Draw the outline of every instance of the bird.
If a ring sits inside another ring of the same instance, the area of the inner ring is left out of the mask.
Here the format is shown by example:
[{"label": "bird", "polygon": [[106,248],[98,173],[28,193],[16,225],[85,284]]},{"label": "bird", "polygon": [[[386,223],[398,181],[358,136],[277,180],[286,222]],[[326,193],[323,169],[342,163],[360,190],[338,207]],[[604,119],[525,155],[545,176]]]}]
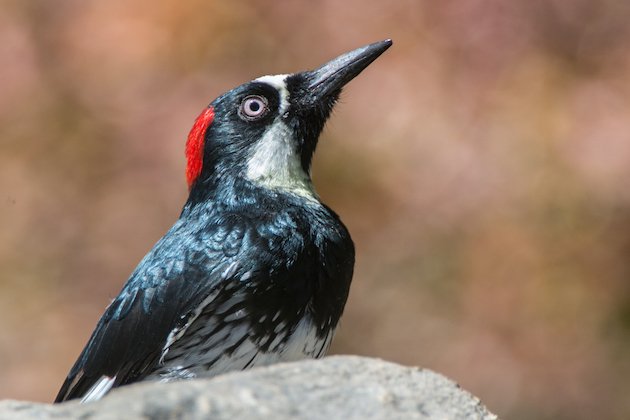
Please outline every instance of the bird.
[{"label": "bird", "polygon": [[103,314],[56,396],[55,403],[76,399],[86,402],[99,400],[115,388],[141,381],[170,381],[211,376],[252,367],[325,356],[348,298],[356,254],[351,236],[337,214],[319,199],[311,178],[311,163],[319,137],[344,86],[392,45],[390,38],[345,53],[315,69],[289,74],[262,76],[232,89],[211,102],[196,119],[185,143],[188,197],[176,222],[143,258]]}]

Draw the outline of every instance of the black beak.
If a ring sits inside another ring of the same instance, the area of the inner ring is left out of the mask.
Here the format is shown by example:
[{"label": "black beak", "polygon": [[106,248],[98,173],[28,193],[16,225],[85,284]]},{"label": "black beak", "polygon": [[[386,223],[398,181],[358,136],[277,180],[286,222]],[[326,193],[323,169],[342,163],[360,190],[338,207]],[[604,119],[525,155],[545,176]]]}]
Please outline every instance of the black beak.
[{"label": "black beak", "polygon": [[334,59],[315,70],[307,72],[308,84],[307,88],[309,92],[312,101],[317,102],[334,93],[338,93],[342,87],[355,77],[392,45],[392,41],[389,39],[371,44],[346,53]]}]

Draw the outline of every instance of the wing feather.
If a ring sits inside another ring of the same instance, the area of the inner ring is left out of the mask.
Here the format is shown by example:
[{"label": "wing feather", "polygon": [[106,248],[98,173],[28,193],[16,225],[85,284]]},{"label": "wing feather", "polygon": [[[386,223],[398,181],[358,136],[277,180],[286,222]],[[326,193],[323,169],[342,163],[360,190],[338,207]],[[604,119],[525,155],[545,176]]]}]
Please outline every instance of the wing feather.
[{"label": "wing feather", "polygon": [[[276,360],[273,355],[293,333],[298,332],[308,338],[309,354],[320,356],[327,348],[347,297],[354,259],[352,243],[343,225],[311,226],[314,216],[304,220],[284,204],[273,211],[268,207],[248,207],[248,212],[222,212],[212,217],[207,207],[185,209],[180,219],[143,259],[113,302],[109,305],[61,388],[55,402],[77,398],[98,399],[115,387],[158,376],[175,357],[193,357],[186,350],[204,341],[209,357],[230,359],[230,364],[216,369],[244,368],[254,363],[266,363]],[[318,330],[299,328],[307,311]],[[287,353],[303,354],[305,343],[294,342]],[[320,220],[329,220],[331,213],[316,216]]]},{"label": "wing feather", "polygon": [[[69,373],[54,402],[60,402],[92,394],[101,396],[111,388],[137,381],[148,375],[159,361],[170,333],[178,328],[223,279],[222,272],[234,274],[234,269],[226,270],[239,257],[238,252],[229,258],[216,246],[206,248],[205,252],[197,252],[193,258],[179,246],[185,233],[177,224],[156,245],[138,266],[116,299],[109,305],[84,349]],[[189,244],[189,249],[202,248],[200,244]],[[209,251],[212,247],[219,251]]]}]

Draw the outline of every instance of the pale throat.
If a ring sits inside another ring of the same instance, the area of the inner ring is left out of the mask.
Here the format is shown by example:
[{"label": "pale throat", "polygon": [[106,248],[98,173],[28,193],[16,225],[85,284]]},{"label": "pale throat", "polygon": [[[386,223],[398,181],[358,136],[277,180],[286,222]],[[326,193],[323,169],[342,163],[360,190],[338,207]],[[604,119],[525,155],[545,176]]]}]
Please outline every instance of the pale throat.
[{"label": "pale throat", "polygon": [[302,166],[301,157],[297,149],[298,139],[294,138],[294,132],[285,124],[283,117],[289,106],[289,93],[285,83],[286,75],[264,76],[256,80],[269,84],[278,90],[280,97],[279,114],[257,143],[248,157],[246,165],[246,178],[266,188],[285,190],[312,199],[318,199],[309,174]]},{"label": "pale throat", "polygon": [[301,158],[296,149],[296,141],[293,137],[293,132],[282,120],[276,120],[273,125],[269,128],[253,150],[247,161],[246,176],[249,180],[268,188],[283,189],[297,194],[317,198],[310,176],[302,167]]}]

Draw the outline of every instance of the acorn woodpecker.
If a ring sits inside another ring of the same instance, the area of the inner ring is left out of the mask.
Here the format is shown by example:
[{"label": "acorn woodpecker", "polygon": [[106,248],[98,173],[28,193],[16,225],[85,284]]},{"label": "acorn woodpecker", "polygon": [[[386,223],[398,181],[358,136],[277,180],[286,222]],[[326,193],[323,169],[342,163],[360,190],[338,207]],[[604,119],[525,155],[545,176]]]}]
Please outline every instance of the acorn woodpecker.
[{"label": "acorn woodpecker", "polygon": [[321,132],[343,87],[393,44],[385,39],[342,55],[315,70],[286,75],[264,76],[239,86],[217,98],[197,117],[186,142],[188,197],[178,220],[136,267],[120,293],[107,308],[56,397],[55,403],[81,397],[82,401],[98,400],[115,387],[144,380],[167,381],[211,375],[279,362],[321,357],[326,353],[347,299],[354,267],[354,245],[346,228],[330,208],[323,204],[313,188],[310,175],[311,160]]}]

